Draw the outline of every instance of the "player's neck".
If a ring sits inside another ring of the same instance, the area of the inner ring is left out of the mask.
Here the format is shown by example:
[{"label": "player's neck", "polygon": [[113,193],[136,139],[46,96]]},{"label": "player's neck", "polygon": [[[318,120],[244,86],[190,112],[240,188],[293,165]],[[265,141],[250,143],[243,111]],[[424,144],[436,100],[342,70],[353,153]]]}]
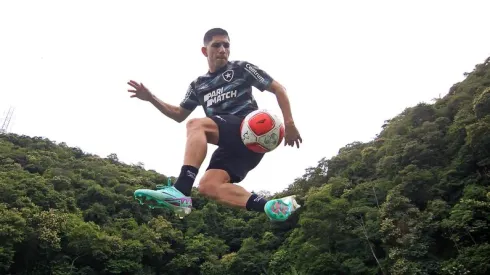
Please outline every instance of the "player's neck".
[{"label": "player's neck", "polygon": [[221,66],[217,66],[213,64],[207,64],[209,65],[208,70],[209,73],[215,73],[221,70],[227,66],[228,62],[227,63]]}]

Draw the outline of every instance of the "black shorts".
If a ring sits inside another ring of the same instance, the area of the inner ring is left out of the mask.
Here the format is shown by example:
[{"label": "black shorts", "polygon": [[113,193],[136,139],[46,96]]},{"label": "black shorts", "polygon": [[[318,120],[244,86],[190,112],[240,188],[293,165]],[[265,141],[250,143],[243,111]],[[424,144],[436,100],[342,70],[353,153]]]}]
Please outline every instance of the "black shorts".
[{"label": "black shorts", "polygon": [[243,118],[232,115],[218,115],[210,117],[210,118],[217,123],[219,130],[219,138],[218,147],[213,153],[207,170],[212,169],[221,169],[227,171],[231,179],[231,183],[237,183],[242,181],[250,171],[258,165],[262,159],[264,155],[263,153],[256,153],[248,149],[241,140],[240,127]]}]

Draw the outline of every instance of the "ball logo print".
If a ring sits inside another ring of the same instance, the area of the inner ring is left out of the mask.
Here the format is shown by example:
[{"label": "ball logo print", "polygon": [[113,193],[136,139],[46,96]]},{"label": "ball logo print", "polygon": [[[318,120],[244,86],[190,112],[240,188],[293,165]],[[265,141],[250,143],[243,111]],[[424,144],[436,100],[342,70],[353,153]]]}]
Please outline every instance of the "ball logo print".
[{"label": "ball logo print", "polygon": [[279,146],[284,137],[284,125],[281,119],[274,114],[266,110],[256,110],[247,115],[243,121],[240,128],[242,141],[248,149],[258,153],[264,153],[271,152]]},{"label": "ball logo print", "polygon": [[273,146],[278,143],[278,135],[275,133],[271,133],[271,134],[265,137],[264,139],[264,143],[268,146]]}]

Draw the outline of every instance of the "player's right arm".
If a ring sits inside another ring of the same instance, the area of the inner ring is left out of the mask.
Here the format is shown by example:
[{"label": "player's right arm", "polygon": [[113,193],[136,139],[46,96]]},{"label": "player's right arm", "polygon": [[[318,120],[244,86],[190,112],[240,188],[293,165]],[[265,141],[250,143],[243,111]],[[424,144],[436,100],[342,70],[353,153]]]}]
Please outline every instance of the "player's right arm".
[{"label": "player's right arm", "polygon": [[185,120],[189,116],[193,109],[185,108],[181,105],[182,106],[175,106],[162,101],[148,90],[142,83],[138,83],[132,80],[127,83],[131,86],[136,90],[128,90],[128,92],[134,93],[129,97],[133,98],[135,97],[140,99],[151,103],[163,114],[179,123]]},{"label": "player's right arm", "polygon": [[174,120],[179,123],[184,121],[191,113],[193,111],[180,107],[182,106],[176,106],[166,103],[159,99],[154,95],[152,94],[150,99],[149,102],[153,104],[158,110],[168,117]]}]

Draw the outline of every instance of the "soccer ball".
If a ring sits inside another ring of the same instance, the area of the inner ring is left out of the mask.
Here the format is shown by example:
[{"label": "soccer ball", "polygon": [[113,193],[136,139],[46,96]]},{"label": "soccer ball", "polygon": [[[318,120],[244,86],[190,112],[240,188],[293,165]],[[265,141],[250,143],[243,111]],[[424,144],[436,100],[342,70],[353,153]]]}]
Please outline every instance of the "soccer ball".
[{"label": "soccer ball", "polygon": [[282,120],[274,114],[266,110],[255,110],[247,115],[242,122],[240,128],[241,134],[241,138],[245,146],[252,151],[258,153],[265,153],[270,152],[277,148],[281,143],[284,137],[285,129]]}]

